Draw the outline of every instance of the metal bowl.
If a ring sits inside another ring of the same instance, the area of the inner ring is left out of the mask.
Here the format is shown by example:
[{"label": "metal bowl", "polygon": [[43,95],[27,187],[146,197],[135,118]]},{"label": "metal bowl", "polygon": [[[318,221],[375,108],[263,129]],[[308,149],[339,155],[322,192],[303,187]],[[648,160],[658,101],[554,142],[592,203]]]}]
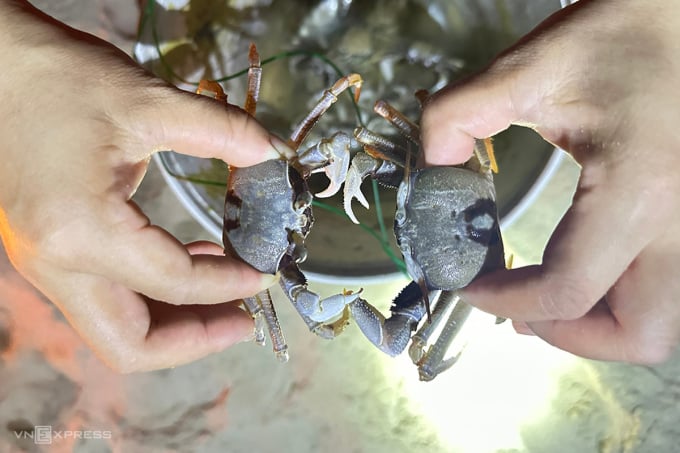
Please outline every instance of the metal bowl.
[{"label": "metal bowl", "polygon": [[[264,66],[257,119],[269,129],[285,138],[323,91],[343,73],[359,72],[365,80],[358,108],[362,120],[370,128],[387,132],[383,121],[371,112],[376,99],[385,99],[415,120],[420,111],[412,92],[422,88],[434,91],[487,65],[493,57],[561,6],[558,0],[466,1],[379,0],[371,2],[344,0],[331,1],[235,0],[223,2],[173,2],[156,0],[148,3],[135,53],[136,58],[151,71],[190,91],[196,88],[189,82],[203,78],[218,79],[247,67],[247,44],[255,41],[264,61],[271,55],[280,56]],[[344,217],[325,209],[314,209],[315,225],[307,239],[309,257],[302,267],[313,280],[369,282],[402,276],[376,236],[381,236],[375,205],[368,212],[358,205],[354,210],[362,224],[359,228]],[[512,128],[494,139],[500,168],[496,181],[501,224],[505,228],[525,210],[554,170],[554,148],[526,129]],[[167,183],[194,218],[217,239],[221,239],[223,203],[227,170],[223,162],[201,159],[166,151],[155,156]],[[339,130],[350,132],[359,122],[355,107],[346,95],[333,106],[309,136],[308,144]],[[392,250],[398,255],[391,230],[394,220],[395,192],[380,189],[379,194],[382,216]],[[242,105],[245,92],[245,77],[236,77],[224,83],[230,102]],[[341,193],[324,203],[342,211]],[[372,202],[370,184],[364,184],[364,192]],[[314,178],[310,183],[322,188],[323,180]]]}]

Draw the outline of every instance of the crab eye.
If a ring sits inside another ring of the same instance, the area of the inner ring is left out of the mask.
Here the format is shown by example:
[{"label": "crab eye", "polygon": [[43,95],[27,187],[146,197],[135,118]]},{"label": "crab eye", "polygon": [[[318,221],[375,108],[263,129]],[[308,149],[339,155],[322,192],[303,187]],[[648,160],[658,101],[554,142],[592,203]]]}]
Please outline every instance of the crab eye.
[{"label": "crab eye", "polygon": [[296,199],[294,203],[294,210],[299,211],[304,210],[312,204],[312,196],[310,192],[305,191],[299,194]]}]

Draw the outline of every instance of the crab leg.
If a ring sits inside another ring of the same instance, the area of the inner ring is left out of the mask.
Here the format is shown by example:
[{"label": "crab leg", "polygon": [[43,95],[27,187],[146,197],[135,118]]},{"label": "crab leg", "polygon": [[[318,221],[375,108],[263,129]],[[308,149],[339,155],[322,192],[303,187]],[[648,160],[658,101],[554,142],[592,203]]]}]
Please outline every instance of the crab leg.
[{"label": "crab leg", "polygon": [[473,169],[482,173],[498,172],[498,168],[493,147],[491,138],[485,138],[481,142],[477,141],[474,147],[474,154],[477,159],[470,159],[468,165],[472,164],[476,162],[478,163],[479,168],[473,168]]},{"label": "crab leg", "polygon": [[288,354],[288,348],[273,305],[270,291],[267,289],[256,295],[260,302],[265,321],[266,323],[271,337],[273,350],[278,360],[282,362],[287,362],[289,357]]},{"label": "crab leg", "polygon": [[310,112],[300,123],[294,130],[289,141],[289,145],[296,150],[307,136],[310,131],[331,105],[337,101],[339,95],[347,89],[351,87],[356,87],[354,98],[355,102],[359,100],[361,86],[363,81],[359,74],[350,74],[340,79],[329,89],[325,90],[321,98]]},{"label": "crab leg", "polygon": [[244,304],[247,310],[252,317],[255,323],[255,342],[263,346],[265,343],[264,328],[266,324],[272,342],[273,350],[276,357],[282,362],[288,361],[287,345],[282,331],[273,305],[270,291],[267,289],[253,296],[244,299]]},{"label": "crab leg", "polygon": [[359,127],[354,130],[354,135],[357,141],[364,146],[366,153],[378,159],[390,161],[395,163],[401,167],[405,167],[405,161],[407,150],[382,136],[362,127]]},{"label": "crab leg", "polygon": [[[438,337],[427,351],[423,353],[424,347],[434,330],[426,325],[418,331],[414,337],[413,343],[409,350],[410,356],[418,366],[421,381],[429,381],[434,379],[437,375],[453,366],[458,359],[459,354],[445,359],[445,356],[452,343],[457,336],[472,310],[471,306],[461,301],[459,297],[455,291],[444,291],[441,297],[445,302],[448,309],[450,305],[455,304]],[[437,316],[437,324],[448,310],[435,311],[433,318]]]},{"label": "crab leg", "polygon": [[384,100],[378,100],[374,106],[374,111],[379,115],[395,126],[400,133],[414,144],[419,146],[420,142],[420,130],[418,126]]},{"label": "crab leg", "polygon": [[[418,365],[421,380],[429,381],[453,365],[458,358],[458,355],[445,359],[444,357],[451,344],[458,334],[472,309],[472,307],[462,302],[455,291],[445,291],[435,290],[429,292],[428,298],[435,301],[431,323],[425,323],[413,337],[409,352],[414,363]],[[397,297],[390,308],[391,316],[387,319],[374,307],[361,298],[350,305],[352,315],[361,330],[371,343],[390,356],[396,356],[404,351],[413,332],[426,314],[425,298],[417,282],[410,282]],[[443,321],[444,325],[439,335],[433,344],[425,350],[428,341]]]},{"label": "crab leg", "polygon": [[414,364],[418,364],[423,358],[426,352],[427,342],[440,325],[442,321],[446,318],[446,314],[450,311],[453,299],[450,291],[445,292],[441,291],[436,299],[434,299],[433,309],[431,315],[431,322],[425,323],[418,330],[411,338],[412,342],[409,348],[409,355]]},{"label": "crab leg", "polygon": [[260,58],[254,43],[251,43],[249,49],[249,66],[247,82],[247,90],[246,99],[244,105],[244,109],[250,116],[255,116],[259,95],[261,76],[261,67]]},{"label": "crab leg", "polygon": [[259,345],[264,346],[266,342],[264,333],[265,321],[261,305],[256,295],[252,297],[243,298],[245,308],[254,320],[254,331],[255,337],[254,341]]},{"label": "crab leg", "polygon": [[410,336],[426,313],[424,301],[419,285],[414,282],[410,282],[395,299],[390,309],[391,314],[390,318],[385,318],[377,309],[360,298],[350,306],[351,313],[357,324],[366,337],[377,347],[382,351],[391,356],[399,355],[407,346]]}]

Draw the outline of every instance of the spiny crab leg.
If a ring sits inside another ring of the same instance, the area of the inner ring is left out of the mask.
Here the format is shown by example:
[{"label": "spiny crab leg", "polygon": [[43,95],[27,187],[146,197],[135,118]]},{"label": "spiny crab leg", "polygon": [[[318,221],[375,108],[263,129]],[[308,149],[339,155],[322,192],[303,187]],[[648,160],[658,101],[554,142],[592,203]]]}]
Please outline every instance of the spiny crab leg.
[{"label": "spiny crab leg", "polygon": [[414,144],[419,145],[420,143],[420,130],[418,126],[384,100],[378,100],[374,106],[374,111],[379,115],[395,126],[400,133]]},{"label": "spiny crab leg", "polygon": [[405,160],[406,150],[388,139],[363,127],[357,127],[354,131],[354,135],[356,139],[364,148],[367,154],[378,159],[386,160],[394,162],[401,167],[405,167]]},{"label": "spiny crab leg", "polygon": [[288,348],[273,305],[270,291],[267,289],[252,297],[244,298],[244,304],[254,321],[255,325],[254,331],[255,335],[255,342],[261,346],[265,345],[264,327],[267,327],[270,337],[275,355],[282,363],[288,361]]},{"label": "spiny crab leg", "polygon": [[245,308],[254,320],[254,333],[255,337],[254,341],[259,345],[264,346],[266,343],[264,331],[266,325],[261,305],[256,295],[252,297],[243,298]]},{"label": "spiny crab leg", "polygon": [[491,138],[487,138],[482,140],[475,143],[474,150],[474,155],[476,159],[471,159],[465,164],[469,167],[476,165],[479,167],[477,168],[471,168],[481,173],[498,173],[498,168]]},{"label": "spiny crab leg", "polygon": [[363,80],[359,74],[350,74],[340,79],[329,89],[325,90],[321,98],[306,117],[300,123],[295,129],[290,139],[289,144],[293,149],[297,150],[308,134],[324,113],[329,109],[331,105],[337,101],[339,95],[347,89],[351,87],[355,87],[354,100],[358,101]]},{"label": "spiny crab leg", "polygon": [[434,300],[431,321],[423,324],[412,337],[408,352],[412,362],[416,365],[421,362],[426,354],[427,342],[437,329],[445,318],[446,314],[450,311],[454,298],[450,296],[451,292],[446,292],[441,291],[432,298],[433,302]]},{"label": "spiny crab leg", "polygon": [[[447,302],[447,307],[454,305],[438,337],[426,352],[422,352],[432,332],[426,325],[418,331],[414,337],[412,345],[409,349],[409,354],[418,367],[421,381],[429,381],[455,364],[459,357],[460,353],[448,358],[444,357],[454,340],[459,334],[472,310],[471,306],[463,302],[455,291],[443,291],[441,298],[451,298]],[[448,310],[442,310],[439,314],[443,318]]]},{"label": "spiny crab leg", "polygon": [[261,305],[264,317],[271,337],[273,350],[277,359],[282,362],[287,362],[289,358],[288,353],[288,348],[273,305],[270,291],[267,289],[256,295]]},{"label": "spiny crab leg", "polygon": [[[445,355],[460,331],[472,309],[469,305],[461,302],[457,291],[446,291],[434,290],[425,294],[416,282],[410,282],[394,300],[390,310],[390,317],[386,318],[374,307],[361,298],[349,306],[353,317],[358,326],[370,342],[387,354],[394,357],[402,353],[410,340],[409,355],[418,368],[421,380],[428,381],[452,366],[458,358],[459,354],[445,359]],[[411,339],[411,334],[426,315],[425,298],[435,300],[432,323],[425,323]],[[433,344],[428,347],[427,342],[441,324],[444,323],[441,332]]]},{"label": "spiny crab leg", "polygon": [[257,104],[259,96],[261,77],[261,71],[262,73],[260,58],[254,43],[251,43],[249,49],[249,66],[247,82],[247,90],[246,99],[244,105],[244,109],[250,116],[255,116]]}]

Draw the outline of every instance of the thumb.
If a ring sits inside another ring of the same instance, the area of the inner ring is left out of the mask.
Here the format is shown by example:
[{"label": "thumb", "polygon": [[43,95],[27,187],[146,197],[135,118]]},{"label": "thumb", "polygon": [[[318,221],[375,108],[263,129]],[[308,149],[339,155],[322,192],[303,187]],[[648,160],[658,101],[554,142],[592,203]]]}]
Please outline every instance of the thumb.
[{"label": "thumb", "polygon": [[143,155],[135,157],[141,159],[146,158],[150,153],[165,150],[173,150],[179,153],[204,158],[216,158],[238,167],[253,165],[269,159],[274,159],[291,152],[285,142],[272,135],[251,116],[238,107],[224,104],[208,97],[182,91],[173,87],[163,87],[163,92],[152,96],[153,102],[147,103],[130,116],[130,126],[145,145],[141,151]]},{"label": "thumb", "polygon": [[[592,62],[583,46],[591,44],[584,37],[592,36],[593,30],[582,25],[594,13],[588,8],[599,2],[579,2],[574,5],[554,13],[502,54],[485,70],[462,81],[454,83],[435,93],[425,106],[421,122],[423,147],[426,163],[434,165],[460,164],[468,160],[472,153],[475,139],[488,138],[514,125],[526,126],[536,130],[544,139],[565,148],[566,135],[578,134],[578,129],[592,127],[598,120],[588,102],[594,97],[581,86],[583,80],[592,79]],[[577,130],[563,130],[564,124],[579,124]],[[581,77],[576,76],[583,68],[590,72]]]},{"label": "thumb", "polygon": [[490,137],[506,129],[512,124],[520,123],[520,115],[512,95],[511,75],[506,71],[497,71],[492,68],[465,80],[448,86],[433,95],[427,103],[424,109],[421,122],[423,144],[426,162],[431,165],[454,165],[466,162],[472,155],[475,139]]}]

